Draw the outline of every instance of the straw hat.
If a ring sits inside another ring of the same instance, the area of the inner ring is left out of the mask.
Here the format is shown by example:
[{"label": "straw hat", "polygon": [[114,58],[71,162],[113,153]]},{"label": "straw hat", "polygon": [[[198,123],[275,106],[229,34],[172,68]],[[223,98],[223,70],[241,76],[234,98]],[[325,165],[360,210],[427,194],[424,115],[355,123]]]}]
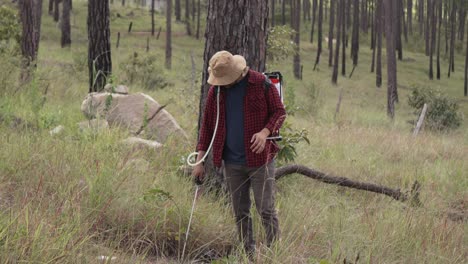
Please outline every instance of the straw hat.
[{"label": "straw hat", "polygon": [[248,70],[244,57],[240,55],[233,55],[227,51],[219,51],[213,55],[209,62],[208,73],[209,71],[209,77],[207,82],[211,85],[218,85],[222,86],[231,84],[235,82],[242,74],[244,77]]}]

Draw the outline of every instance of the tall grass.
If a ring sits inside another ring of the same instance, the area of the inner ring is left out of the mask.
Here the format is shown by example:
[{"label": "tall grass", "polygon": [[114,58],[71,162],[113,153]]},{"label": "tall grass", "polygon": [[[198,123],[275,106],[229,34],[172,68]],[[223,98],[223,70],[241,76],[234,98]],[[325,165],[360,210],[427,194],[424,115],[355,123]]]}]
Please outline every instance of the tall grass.
[{"label": "tall grass", "polygon": [[[177,263],[212,256],[220,257],[216,263],[244,263],[248,260],[240,248],[228,198],[205,193],[198,199],[187,244],[186,257],[181,255],[195,189],[189,177],[177,172],[187,154],[194,150],[198,112],[199,79],[192,92],[190,53],[194,52],[197,76],[201,76],[204,43],[183,35],[185,25],[176,23],[174,43],[174,70],[167,73],[174,85],[158,90],[149,90],[129,83],[131,92],[145,92],[167,107],[193,140],[189,143],[171,139],[159,150],[140,150],[129,148],[119,142],[130,135],[123,129],[113,128],[97,133],[93,131],[80,132],[77,123],[85,119],[80,112],[80,104],[88,90],[86,57],[86,1],[74,4],[73,41],[71,49],[59,49],[59,30],[50,17],[44,15],[38,66],[33,83],[23,87],[17,85],[19,68],[15,58],[2,55],[0,67],[0,118],[0,263],[98,263],[101,256],[109,263]],[[316,46],[304,41],[301,53],[304,65],[304,81],[293,80],[292,67],[286,63],[269,65],[269,69],[282,71],[285,76],[291,106],[296,108],[295,116],[287,117],[295,127],[308,129],[311,145],[299,145],[297,162],[322,171],[359,180],[408,190],[416,180],[422,183],[422,207],[415,207],[374,194],[318,183],[298,175],[291,175],[278,182],[277,203],[282,238],[271,248],[263,247],[264,235],[258,214],[252,209],[255,230],[258,243],[257,263],[343,263],[344,259],[354,262],[359,255],[359,263],[466,263],[468,248],[466,221],[456,221],[449,213],[466,214],[468,175],[468,137],[466,120],[459,130],[441,134],[424,132],[416,138],[411,136],[411,110],[406,104],[407,89],[400,89],[400,101],[395,122],[388,120],[385,113],[385,88],[377,89],[373,86],[375,77],[367,72],[371,53],[363,47],[359,65],[352,79],[339,78],[337,87],[330,84],[330,71],[324,62],[318,71],[312,72]],[[135,51],[145,57],[146,37],[150,25],[147,11],[134,8],[123,9],[115,5],[113,9],[112,36],[123,32],[119,50],[113,49],[112,57],[114,65],[122,63]],[[404,86],[423,84],[443,87],[451,97],[459,98],[462,85],[460,59],[454,78],[428,83],[426,75],[426,58],[422,54],[407,52],[416,61],[399,63],[399,82]],[[164,40],[151,39],[151,53],[163,59]],[[334,118],[340,88],[344,91],[340,113]],[[50,136],[49,130],[60,124],[66,127],[61,134]],[[123,75],[121,67],[114,66],[114,75],[118,83]],[[134,34],[125,34],[129,21],[134,21]],[[468,114],[466,102],[461,105],[464,115]],[[163,16],[158,16],[158,22],[163,26]],[[131,10],[135,16],[126,16]]]}]

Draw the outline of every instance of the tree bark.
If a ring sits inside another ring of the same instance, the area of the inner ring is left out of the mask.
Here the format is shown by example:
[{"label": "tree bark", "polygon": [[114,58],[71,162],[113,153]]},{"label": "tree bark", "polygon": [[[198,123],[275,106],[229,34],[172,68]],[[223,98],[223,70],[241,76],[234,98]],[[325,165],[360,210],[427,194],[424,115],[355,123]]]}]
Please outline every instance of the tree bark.
[{"label": "tree bark", "polygon": [[[150,10],[151,14],[151,35],[154,36],[155,34],[155,17],[154,19],[155,11],[155,0],[151,0],[151,12]],[[180,10],[179,11],[180,13]]]},{"label": "tree bark", "polygon": [[384,15],[382,11],[383,6],[382,1],[384,0],[376,0],[376,6],[377,4],[376,11],[376,34],[377,42],[376,44],[377,48],[376,69],[376,87],[380,88],[382,84],[382,46],[383,24],[383,15]]},{"label": "tree bark", "polygon": [[387,66],[387,79],[388,77],[387,86],[387,113],[390,118],[393,119],[395,114],[395,110],[394,106],[397,99],[397,67],[395,53],[395,31],[394,27],[395,25],[394,21],[395,13],[394,5],[392,2],[395,0],[384,0],[385,4],[385,22],[386,34]]},{"label": "tree bark", "polygon": [[436,39],[436,31],[437,27],[436,20],[436,0],[429,0],[430,6],[430,12],[431,26],[430,47],[430,60],[429,75],[429,79],[432,80],[434,76],[433,69],[433,57],[435,49]]},{"label": "tree bark", "polygon": [[274,27],[275,25],[275,4],[276,0],[271,0],[271,27]]},{"label": "tree bark", "polygon": [[346,8],[345,8],[347,4],[346,2],[351,0],[343,0],[341,9],[342,17],[342,21],[341,25],[342,29],[342,72],[341,70],[342,76],[344,76],[346,75],[346,54],[347,26],[346,28],[347,15]]},{"label": "tree bark", "polygon": [[464,89],[464,95],[465,97],[468,96],[468,37],[467,40],[466,52],[465,67],[465,72]]},{"label": "tree bark", "polygon": [[[174,6],[175,10],[173,11],[175,11],[175,15],[176,21],[181,21],[181,7],[180,0],[175,0],[175,8]],[[155,0],[151,0],[153,1]]]},{"label": "tree bark", "polygon": [[457,7],[455,2],[453,2],[452,5],[452,9],[450,18],[451,22],[450,39],[450,45],[449,64],[448,76],[450,79],[451,72],[455,71],[454,70],[454,59],[455,41],[455,37],[456,33],[455,31],[456,17],[456,13]]},{"label": "tree bark", "polygon": [[107,78],[111,76],[112,68],[110,38],[109,1],[93,0],[88,0],[88,16],[87,20],[88,32],[88,57],[89,79],[89,92],[98,92],[102,90],[107,82]]},{"label": "tree bark", "polygon": [[412,23],[413,16],[412,11],[413,13],[413,0],[407,0],[407,20],[408,30],[410,35],[413,35],[413,21]]},{"label": "tree bark", "polygon": [[165,65],[166,69],[171,69],[172,67],[172,0],[167,0],[166,3],[166,35],[165,56]]},{"label": "tree bark", "polygon": [[343,8],[343,0],[337,0],[336,13],[337,11],[337,21],[336,48],[334,57],[334,61],[332,78],[332,82],[333,84],[337,84],[338,75],[338,71],[340,54],[340,49],[342,30],[342,24],[343,16],[342,12]]},{"label": "tree bark", "polygon": [[286,6],[286,0],[283,0],[282,3],[281,16],[282,14],[281,18],[282,16],[282,25],[285,25],[286,23],[286,16],[285,12]]},{"label": "tree bark", "polygon": [[21,67],[22,69],[20,79],[22,84],[30,82],[32,78],[32,72],[36,67],[36,63],[39,47],[40,33],[42,9],[42,0],[19,0],[19,12],[22,25],[21,46],[22,60]]},{"label": "tree bark", "polygon": [[55,0],[49,0],[48,10],[48,14],[52,16],[54,13],[54,6]]},{"label": "tree bark", "polygon": [[[313,43],[314,33],[315,24],[317,11],[317,0],[313,0],[312,11],[312,18],[311,31],[310,42]],[[274,3],[274,0],[273,1]]]},{"label": "tree bark", "polygon": [[301,1],[299,0],[292,0],[292,8],[291,12],[293,12],[292,20],[291,22],[293,26],[294,32],[295,30],[294,37],[295,49],[295,53],[293,57],[293,67],[294,77],[297,79],[301,79],[301,68],[300,47],[300,24],[301,18],[300,20],[301,8]]},{"label": "tree bark", "polygon": [[401,14],[402,0],[395,0],[394,3],[394,14],[395,30],[396,49],[398,52],[398,60],[402,60],[403,58],[403,51],[401,35],[402,24],[401,22],[402,18]]},{"label": "tree bark", "polygon": [[59,6],[60,0],[54,0],[54,21],[57,22],[59,21],[60,15],[59,17],[60,11]]},{"label": "tree bark", "polygon": [[437,71],[436,76],[437,74],[437,78],[439,81],[441,76],[440,57],[440,47],[441,43],[442,25],[442,0],[437,0],[438,2],[438,17],[439,21],[438,23],[438,27],[437,54]]},{"label": "tree bark", "polygon": [[356,66],[358,63],[359,43],[359,24],[360,24],[359,20],[360,14],[359,16],[360,9],[359,4],[359,0],[354,0],[353,9],[354,12],[353,19],[352,39],[351,44],[351,55],[353,62],[353,66]]},{"label": "tree bark", "polygon": [[322,35],[323,16],[323,0],[319,0],[318,19],[318,36],[317,53],[316,60],[314,66],[314,70],[315,70],[320,61],[320,57],[322,50],[322,41],[323,33]]},{"label": "tree bark", "polygon": [[199,0],[197,2],[197,20],[196,35],[196,39],[199,39],[200,33],[200,21],[201,5],[201,1]]},{"label": "tree bark", "polygon": [[333,47],[334,29],[334,25],[335,9],[336,1],[339,1],[337,0],[330,0],[330,9],[329,32],[328,39],[329,59],[329,67],[332,67],[333,65]]},{"label": "tree bark", "polygon": [[71,0],[62,0],[62,20],[61,27],[62,31],[61,44],[62,48],[66,47],[71,45],[71,35],[70,14],[70,8]]}]

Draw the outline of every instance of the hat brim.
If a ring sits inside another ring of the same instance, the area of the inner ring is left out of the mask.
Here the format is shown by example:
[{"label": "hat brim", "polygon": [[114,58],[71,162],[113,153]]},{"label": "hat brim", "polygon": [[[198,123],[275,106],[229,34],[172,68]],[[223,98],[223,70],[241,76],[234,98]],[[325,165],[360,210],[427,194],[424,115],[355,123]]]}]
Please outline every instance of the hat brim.
[{"label": "hat brim", "polygon": [[232,61],[231,69],[230,73],[224,76],[220,77],[215,77],[212,73],[211,75],[211,70],[212,69],[208,68],[209,73],[209,77],[207,81],[209,85],[216,85],[223,86],[228,85],[233,83],[243,74],[244,70],[247,66],[246,61],[243,56],[239,55],[234,55]]}]

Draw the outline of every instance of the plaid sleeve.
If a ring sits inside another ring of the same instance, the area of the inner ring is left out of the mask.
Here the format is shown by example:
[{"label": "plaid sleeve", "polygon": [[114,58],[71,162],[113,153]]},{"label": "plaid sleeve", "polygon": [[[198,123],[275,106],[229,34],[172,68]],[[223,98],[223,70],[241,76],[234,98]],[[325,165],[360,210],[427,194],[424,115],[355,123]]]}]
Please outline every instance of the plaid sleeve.
[{"label": "plaid sleeve", "polygon": [[215,97],[215,89],[212,87],[210,87],[204,109],[203,115],[203,119],[200,130],[199,135],[199,140],[196,149],[198,151],[205,151],[209,148],[210,141],[213,135],[215,122],[213,114],[216,112]]},{"label": "plaid sleeve", "polygon": [[267,102],[269,119],[267,124],[265,127],[270,130],[272,135],[276,134],[282,125],[286,117],[286,112],[277,89],[270,82],[270,87],[268,90]]}]

